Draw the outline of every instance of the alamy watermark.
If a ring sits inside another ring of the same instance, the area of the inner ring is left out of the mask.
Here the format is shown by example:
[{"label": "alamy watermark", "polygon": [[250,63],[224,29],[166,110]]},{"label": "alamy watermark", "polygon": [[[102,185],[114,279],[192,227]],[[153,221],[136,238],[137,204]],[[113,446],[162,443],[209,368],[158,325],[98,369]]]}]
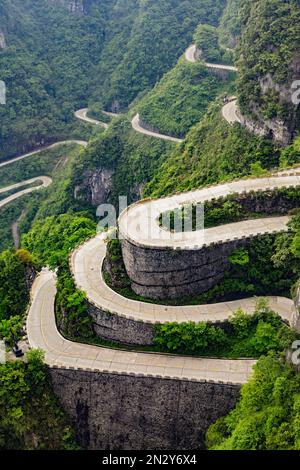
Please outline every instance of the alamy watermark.
[{"label": "alamy watermark", "polygon": [[293,82],[291,87],[292,93],[292,101],[294,105],[298,106],[300,103],[300,80],[297,80]]},{"label": "alamy watermark", "polygon": [[5,364],[6,360],[6,351],[5,342],[2,340],[0,340],[0,364]]},{"label": "alamy watermark", "polygon": [[197,232],[197,244],[203,243],[204,237],[204,204],[179,204],[180,210],[177,210],[178,206],[175,197],[172,206],[174,207],[160,210],[156,200],[152,202],[146,201],[132,206],[128,211],[128,201],[126,196],[119,196],[119,211],[113,204],[102,204],[97,207],[96,216],[100,219],[96,229],[98,233],[117,227],[119,220],[119,233],[111,232],[111,237],[120,239],[127,238],[133,238],[140,241],[170,241],[183,242],[189,240],[192,232]]},{"label": "alamy watermark", "polygon": [[291,361],[293,365],[299,366],[300,364],[300,340],[297,340],[293,342],[292,347],[292,351],[290,358],[291,356]]},{"label": "alamy watermark", "polygon": [[5,105],[6,103],[6,85],[4,81],[0,80],[0,105]]}]

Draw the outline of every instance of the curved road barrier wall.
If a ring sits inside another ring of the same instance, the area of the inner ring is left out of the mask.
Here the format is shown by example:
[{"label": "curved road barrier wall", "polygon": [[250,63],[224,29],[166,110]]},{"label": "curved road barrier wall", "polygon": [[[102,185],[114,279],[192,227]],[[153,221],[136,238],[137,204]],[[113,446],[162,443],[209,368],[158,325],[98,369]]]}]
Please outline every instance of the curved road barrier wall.
[{"label": "curved road barrier wall", "polygon": [[[138,295],[157,300],[164,300],[195,296],[207,291],[221,281],[230,264],[229,257],[234,250],[247,247],[251,241],[262,236],[288,231],[288,216],[278,216],[278,214],[287,214],[289,210],[299,205],[297,198],[290,198],[284,194],[284,190],[299,187],[300,181],[299,174],[295,169],[268,177],[243,180],[213,186],[156,200],[143,200],[133,204],[122,213],[118,222],[124,262],[134,292]],[[177,233],[169,232],[158,224],[160,214],[191,204],[210,202],[220,204],[231,196],[247,212],[264,212],[269,215],[276,214],[276,217],[257,218],[226,224],[196,232]]]},{"label": "curved road barrier wall", "polygon": [[86,449],[97,450],[141,450],[167,450],[204,449],[204,436],[209,426],[217,419],[227,414],[235,405],[239,397],[239,385],[156,378],[149,377],[99,373],[86,370],[74,370],[66,368],[51,367],[50,372],[54,390],[75,426],[80,444]]},{"label": "curved road barrier wall", "polygon": [[[200,305],[190,305],[174,306],[148,303],[123,297],[109,287],[106,283],[103,275],[102,268],[106,255],[106,247],[105,234],[99,234],[76,248],[70,257],[70,268],[76,286],[86,293],[86,299],[89,311],[94,320],[94,329],[97,334],[107,339],[129,344],[146,345],[153,344],[155,325],[171,322],[181,323],[191,321],[196,322],[205,322],[217,325],[223,328],[228,328],[228,320],[237,309],[241,308],[250,315],[254,313],[257,301],[255,297],[214,304]],[[287,324],[291,324],[292,318],[293,301],[287,298],[279,297],[268,297],[270,308],[277,312]]]},{"label": "curved road barrier wall", "polygon": [[93,320],[93,328],[95,333],[102,338],[130,345],[154,345],[155,328],[153,324],[139,321],[119,316],[118,314],[108,312],[103,310],[89,302],[88,303],[88,311]]},{"label": "curved road barrier wall", "polygon": [[137,294],[148,298],[162,300],[184,298],[204,293],[221,281],[230,266],[229,257],[234,250],[248,247],[251,241],[261,238],[265,235],[257,235],[221,242],[191,250],[187,249],[173,250],[168,248],[156,249],[138,246],[126,240],[122,240],[123,257],[127,272],[130,278],[133,291]]}]

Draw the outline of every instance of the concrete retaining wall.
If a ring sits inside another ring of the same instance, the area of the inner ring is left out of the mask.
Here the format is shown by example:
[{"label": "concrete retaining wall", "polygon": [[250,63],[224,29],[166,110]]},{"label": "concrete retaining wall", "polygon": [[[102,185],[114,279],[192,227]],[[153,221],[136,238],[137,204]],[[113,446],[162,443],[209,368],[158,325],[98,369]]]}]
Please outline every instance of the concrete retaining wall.
[{"label": "concrete retaining wall", "polygon": [[208,427],[220,417],[226,415],[235,405],[238,399],[240,387],[236,385],[182,380],[163,379],[151,377],[122,375],[61,368],[51,368],[50,372],[54,390],[74,424],[79,442],[84,448],[92,450],[176,450],[205,449],[204,437]]}]

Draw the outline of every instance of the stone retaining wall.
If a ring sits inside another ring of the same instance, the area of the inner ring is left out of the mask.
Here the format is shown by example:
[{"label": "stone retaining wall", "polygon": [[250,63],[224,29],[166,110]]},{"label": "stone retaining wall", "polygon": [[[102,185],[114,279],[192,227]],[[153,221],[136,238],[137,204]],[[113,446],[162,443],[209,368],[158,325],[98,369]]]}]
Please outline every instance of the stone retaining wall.
[{"label": "stone retaining wall", "polygon": [[169,379],[112,373],[106,373],[60,368],[50,368],[50,373],[54,391],[74,424],[79,442],[83,448],[93,450],[184,450],[205,448],[204,439],[207,428],[219,418],[227,414],[235,405],[239,397],[240,386],[230,384]]},{"label": "stone retaining wall", "polygon": [[[134,292],[139,295],[153,299],[162,300],[194,296],[206,292],[222,280],[226,271],[230,265],[228,258],[233,251],[238,248],[246,248],[254,238],[259,237],[251,237],[221,242],[193,250],[188,249],[176,250],[165,248],[149,248],[137,245],[129,240],[122,240],[122,248],[124,263]],[[274,191],[270,190],[239,194],[228,197],[213,200],[217,206],[227,200],[233,200],[240,204],[245,212],[251,212],[273,214],[285,214],[290,210],[300,205],[298,200],[290,197],[281,190]]]},{"label": "stone retaining wall", "polygon": [[105,339],[131,345],[153,345],[154,343],[155,328],[154,324],[148,323],[126,318],[119,315],[103,311],[98,307],[88,302],[88,310],[93,319],[93,329],[97,335]]},{"label": "stone retaining wall", "polygon": [[132,284],[132,289],[136,294],[153,299],[160,299],[158,300],[183,298],[203,293],[207,291],[222,280],[226,271],[230,266],[229,257],[233,251],[239,248],[247,248],[250,242],[261,237],[262,235],[255,237],[247,237],[218,243],[192,250],[188,249],[182,249],[176,250],[165,248],[166,249],[149,248],[138,246],[126,240],[121,240],[124,261],[127,272]]}]

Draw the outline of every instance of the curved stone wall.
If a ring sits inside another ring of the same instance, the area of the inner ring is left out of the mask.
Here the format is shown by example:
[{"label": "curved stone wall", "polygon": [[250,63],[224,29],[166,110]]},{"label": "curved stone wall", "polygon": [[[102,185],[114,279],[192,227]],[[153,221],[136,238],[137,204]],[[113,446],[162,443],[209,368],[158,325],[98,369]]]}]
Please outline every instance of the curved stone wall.
[{"label": "curved stone wall", "polygon": [[88,303],[88,311],[93,320],[93,328],[95,333],[100,337],[105,339],[130,345],[145,345],[149,346],[154,344],[155,329],[154,324],[138,321],[117,315],[103,310],[89,302]]},{"label": "curved stone wall", "polygon": [[225,272],[230,267],[229,257],[234,250],[240,248],[247,248],[252,240],[261,238],[263,234],[256,237],[252,236],[218,243],[192,250],[186,249],[174,250],[166,248],[157,249],[138,246],[126,240],[122,240],[122,249],[124,261],[128,275],[131,280],[132,289],[137,294],[148,298],[161,300],[195,296],[207,291],[223,279]]},{"label": "curved stone wall", "polygon": [[[158,220],[160,213],[158,209],[160,200],[145,200],[132,206],[120,216],[119,223],[123,257],[126,270],[131,282],[132,289],[137,294],[151,299],[164,300],[193,296],[204,293],[221,281],[230,265],[229,257],[235,249],[247,248],[252,241],[266,234],[277,233],[288,230],[284,218],[277,217],[251,220],[233,223],[204,230],[204,241],[201,245],[201,233],[191,232],[184,235],[186,241],[181,244],[172,241],[176,237],[170,232],[171,242],[154,242],[143,227],[150,220],[158,241],[162,230],[158,225]],[[216,207],[221,206],[224,201],[229,200],[237,202],[246,213],[265,213],[271,215],[287,214],[289,210],[299,206],[299,199],[288,191],[296,192],[300,187],[293,183],[289,185],[289,175],[277,179],[280,184],[276,186],[276,178],[264,178],[266,185],[265,190],[253,190],[256,184],[261,184],[260,179],[241,182],[245,188],[248,182],[251,190],[247,192],[234,193],[236,183],[228,183],[229,190],[227,194],[226,185],[219,186],[226,195],[215,198],[207,194],[207,202],[214,203]],[[162,207],[168,207],[168,200],[176,199],[173,197],[162,199]],[[141,241],[134,227],[142,227]],[[210,188],[213,193],[218,194],[218,186]],[[190,204],[179,200],[177,207]],[[150,211],[152,203],[154,207],[154,216]],[[195,198],[192,192],[190,198],[191,202]],[[282,185],[286,177],[286,186]],[[214,236],[219,232],[221,237]],[[206,201],[202,195],[202,203]],[[198,191],[205,193],[206,189]],[[197,247],[197,236],[199,240]],[[135,214],[137,219],[135,223]]]}]

